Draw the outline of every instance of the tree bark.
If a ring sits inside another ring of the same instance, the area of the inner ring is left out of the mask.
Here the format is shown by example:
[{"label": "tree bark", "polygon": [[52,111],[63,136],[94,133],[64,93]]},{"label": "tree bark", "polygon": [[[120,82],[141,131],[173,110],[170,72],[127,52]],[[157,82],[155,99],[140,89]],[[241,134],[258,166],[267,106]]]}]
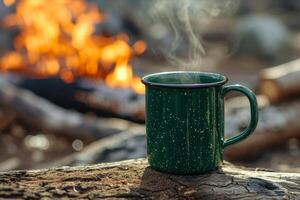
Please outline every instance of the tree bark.
[{"label": "tree bark", "polygon": [[271,102],[275,102],[276,103],[284,100],[291,97],[300,95],[300,59],[297,59],[297,60],[274,67],[266,69],[261,72],[261,78],[260,89],[261,93],[268,96]]},{"label": "tree bark", "polygon": [[78,112],[64,109],[38,96],[27,90],[18,88],[4,79],[5,78],[0,78],[0,104],[7,108],[9,108],[15,112],[24,122],[31,126],[42,130],[65,135],[72,138],[78,138],[88,140],[99,139],[125,130],[132,124],[124,120],[116,119],[107,119],[89,116]]},{"label": "tree bark", "polygon": [[200,175],[188,176],[178,176],[157,172],[148,167],[147,161],[143,158],[138,160],[131,160],[115,163],[102,164],[83,167],[66,167],[42,170],[26,171],[16,171],[0,173],[0,198],[21,199],[39,199],[43,198],[52,199],[64,198],[77,199],[180,199],[244,199],[299,199],[300,193],[300,174],[294,173],[284,173],[268,171],[261,169],[248,169],[235,166],[226,162],[220,170],[213,172]]}]

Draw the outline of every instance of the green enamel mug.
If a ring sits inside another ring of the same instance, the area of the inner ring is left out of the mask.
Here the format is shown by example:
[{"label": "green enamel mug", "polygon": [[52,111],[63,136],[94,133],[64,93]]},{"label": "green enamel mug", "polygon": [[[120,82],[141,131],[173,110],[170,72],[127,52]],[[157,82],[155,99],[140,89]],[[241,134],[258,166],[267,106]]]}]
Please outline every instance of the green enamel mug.
[{"label": "green enamel mug", "polygon": [[[141,79],[146,87],[146,124],[147,148],[148,160],[151,167],[159,171],[174,174],[198,174],[216,170],[222,164],[223,158],[223,149],[248,137],[255,130],[258,120],[258,116],[257,101],[254,93],[246,87],[238,84],[224,86],[228,79],[222,75],[214,73],[187,71],[176,71],[174,72],[165,72],[147,75]],[[228,139],[224,139],[224,96],[231,91],[237,91],[242,93],[248,97],[250,104],[251,119],[247,128],[239,134]]]}]

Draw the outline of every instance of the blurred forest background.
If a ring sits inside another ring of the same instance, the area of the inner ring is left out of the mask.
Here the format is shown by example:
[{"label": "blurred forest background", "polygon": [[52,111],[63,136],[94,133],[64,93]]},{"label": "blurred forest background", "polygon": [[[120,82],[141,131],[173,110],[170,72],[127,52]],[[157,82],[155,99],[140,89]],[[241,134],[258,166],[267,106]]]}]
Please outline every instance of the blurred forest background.
[{"label": "blurred forest background", "polygon": [[[300,114],[298,82],[300,75],[297,60],[300,56],[300,1],[286,0],[239,0],[216,0],[208,1],[188,0],[184,1],[158,0],[81,0],[75,1],[15,0],[0,0],[0,131],[0,170],[27,169],[45,168],[64,165],[80,165],[146,157],[146,148],[144,124],[144,88],[139,82],[139,77],[150,73],[173,70],[193,70],[217,72],[226,75],[232,83],[242,83],[257,93],[260,107],[260,119],[258,128],[248,141],[225,151],[225,157],[232,162],[248,166],[267,168],[283,171],[300,172],[300,126],[297,121]],[[237,94],[228,97],[226,105],[226,137],[234,134],[245,128],[249,119],[248,102]],[[280,65],[287,70],[286,74],[295,74],[285,79],[294,80],[286,91],[294,91],[293,95],[277,94],[269,84],[263,89],[262,85],[266,69]],[[296,60],[292,67],[287,63]]]}]

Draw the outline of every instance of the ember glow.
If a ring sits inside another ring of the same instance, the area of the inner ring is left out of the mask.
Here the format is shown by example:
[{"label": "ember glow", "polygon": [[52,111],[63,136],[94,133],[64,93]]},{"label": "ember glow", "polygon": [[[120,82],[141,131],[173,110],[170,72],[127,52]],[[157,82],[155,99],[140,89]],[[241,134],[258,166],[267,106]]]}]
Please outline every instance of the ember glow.
[{"label": "ember glow", "polygon": [[95,28],[97,24],[101,24],[105,19],[105,15],[99,12],[98,7],[83,0],[53,0],[50,2],[46,0],[3,0],[5,5],[10,6],[16,3],[16,13],[6,16],[2,23],[5,28],[17,27],[21,30],[14,40],[14,45],[15,51],[9,52],[0,58],[0,69],[6,71],[18,71],[41,78],[55,76],[60,76],[65,82],[72,82],[78,77],[85,77],[102,78],[110,87],[127,88],[131,88],[138,93],[144,93],[144,87],[140,82],[140,78],[134,75],[131,67],[129,61],[133,56],[138,55],[144,52],[147,44],[143,41],[138,41],[131,46],[127,35],[122,33],[115,36],[107,36],[95,33]]}]

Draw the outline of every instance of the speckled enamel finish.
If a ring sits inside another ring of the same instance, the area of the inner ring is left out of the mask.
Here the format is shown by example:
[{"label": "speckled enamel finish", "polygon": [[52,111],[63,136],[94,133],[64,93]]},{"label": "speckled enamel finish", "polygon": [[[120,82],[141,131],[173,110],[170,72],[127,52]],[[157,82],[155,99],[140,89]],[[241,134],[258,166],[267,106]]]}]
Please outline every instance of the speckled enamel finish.
[{"label": "speckled enamel finish", "polygon": [[[230,90],[228,85],[224,93],[223,85],[226,81],[221,84],[212,85],[205,87],[175,87],[154,86],[148,84],[144,78],[146,86],[146,122],[147,142],[148,160],[151,167],[157,170],[174,174],[195,174],[215,170],[221,165],[223,158],[224,136],[224,94],[231,90],[238,90],[248,96],[249,90],[241,86],[234,85]],[[230,145],[248,136],[255,128],[257,120],[251,123],[251,129],[248,128],[237,140],[233,138]],[[251,104],[254,114],[257,118],[256,106],[256,102]],[[250,95],[250,102],[255,101],[255,97],[252,92]]]}]

